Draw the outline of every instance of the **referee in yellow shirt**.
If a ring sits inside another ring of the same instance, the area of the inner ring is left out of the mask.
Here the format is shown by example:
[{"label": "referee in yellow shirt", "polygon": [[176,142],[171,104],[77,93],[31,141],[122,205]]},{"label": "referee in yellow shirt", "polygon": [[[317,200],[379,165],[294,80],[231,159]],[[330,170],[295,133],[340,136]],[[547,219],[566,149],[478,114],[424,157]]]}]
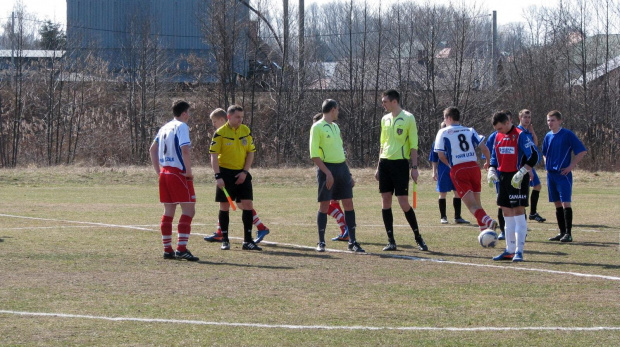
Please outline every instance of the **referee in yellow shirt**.
[{"label": "referee in yellow shirt", "polygon": [[227,111],[228,122],[217,130],[214,135],[210,147],[211,163],[216,179],[216,190],[215,201],[220,203],[219,220],[223,237],[221,249],[226,250],[230,249],[228,234],[230,205],[222,188],[226,188],[231,198],[241,204],[244,233],[244,241],[242,249],[247,250],[263,250],[252,239],[253,213],[253,200],[252,177],[249,172],[254,158],[255,148],[250,129],[242,123],[244,115],[243,107],[237,105],[231,105]]},{"label": "referee in yellow shirt", "polygon": [[408,200],[409,170],[410,176],[416,183],[419,175],[417,166],[418,162],[418,143],[417,126],[414,116],[400,107],[400,96],[398,91],[391,89],[382,93],[382,105],[388,113],[381,119],[380,156],[375,176],[379,183],[379,188],[382,198],[382,215],[388,239],[388,244],[382,251],[393,251],[397,249],[393,233],[392,197],[394,193],[413,231],[418,248],[426,252],[428,248],[419,232],[417,220],[413,209]]},{"label": "referee in yellow shirt", "polygon": [[310,132],[310,138],[309,145],[311,158],[317,167],[318,196],[319,208],[317,215],[317,221],[319,240],[316,250],[320,252],[325,252],[325,231],[327,223],[327,214],[331,200],[342,200],[346,224],[349,231],[349,239],[348,250],[355,252],[365,252],[356,240],[356,227],[352,188],[354,181],[347,165],[339,127],[335,122],[338,118],[339,110],[337,101],[327,98],[322,105],[323,117],[312,125]]}]

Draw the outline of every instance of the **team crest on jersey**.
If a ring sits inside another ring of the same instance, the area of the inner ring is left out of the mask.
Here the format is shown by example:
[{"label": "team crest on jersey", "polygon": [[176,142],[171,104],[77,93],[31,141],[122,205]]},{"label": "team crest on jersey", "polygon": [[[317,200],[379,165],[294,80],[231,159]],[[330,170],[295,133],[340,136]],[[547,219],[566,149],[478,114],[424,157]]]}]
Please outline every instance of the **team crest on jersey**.
[{"label": "team crest on jersey", "polygon": [[397,133],[398,135],[402,135],[403,134],[403,130],[404,129],[401,128],[397,129]]},{"label": "team crest on jersey", "polygon": [[499,150],[500,154],[515,154],[515,148],[513,147],[499,147]]},{"label": "team crest on jersey", "polygon": [[247,146],[247,139],[245,138],[244,137],[241,141],[243,146]]}]

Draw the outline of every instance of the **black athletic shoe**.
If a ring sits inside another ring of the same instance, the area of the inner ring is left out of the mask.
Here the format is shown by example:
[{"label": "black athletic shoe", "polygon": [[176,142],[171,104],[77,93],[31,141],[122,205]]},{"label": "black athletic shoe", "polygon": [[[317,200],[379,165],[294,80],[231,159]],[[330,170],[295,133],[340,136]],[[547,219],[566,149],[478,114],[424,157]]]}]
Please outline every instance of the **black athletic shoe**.
[{"label": "black athletic shoe", "polygon": [[418,246],[419,250],[424,251],[428,251],[428,248],[423,239],[421,236],[417,236],[419,237],[415,237],[415,240]]},{"label": "black athletic shoe", "polygon": [[258,251],[262,251],[262,248],[257,245],[253,242],[244,242],[242,246],[242,249],[245,250]]},{"label": "black athletic shoe", "polygon": [[548,239],[550,241],[560,241],[565,234],[559,234],[555,236]]},{"label": "black athletic shoe", "polygon": [[546,221],[546,219],[541,216],[537,213],[533,214],[530,214],[529,217],[530,220],[535,220],[540,223],[542,223]]},{"label": "black athletic shoe", "polygon": [[184,259],[190,261],[197,261],[200,259],[197,257],[193,256],[189,250],[187,250],[183,252],[176,251],[175,254],[176,259]]},{"label": "black athletic shoe", "polygon": [[573,240],[571,234],[564,234],[564,235],[560,240],[560,242],[572,242]]},{"label": "black athletic shoe", "polygon": [[383,248],[383,251],[396,251],[397,249],[397,247],[395,243],[388,243],[388,245]]},{"label": "black athletic shoe", "polygon": [[360,253],[364,253],[365,251],[360,245],[358,242],[348,243],[348,250],[353,252]]},{"label": "black athletic shoe", "polygon": [[166,259],[175,259],[175,252],[173,251],[171,252],[164,252],[163,254],[163,258]]}]

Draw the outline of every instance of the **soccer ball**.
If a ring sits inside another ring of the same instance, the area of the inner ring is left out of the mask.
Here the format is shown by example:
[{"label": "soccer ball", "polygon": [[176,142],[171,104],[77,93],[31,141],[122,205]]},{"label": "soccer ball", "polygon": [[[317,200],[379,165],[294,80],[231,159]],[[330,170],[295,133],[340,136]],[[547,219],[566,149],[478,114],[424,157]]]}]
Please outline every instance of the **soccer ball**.
[{"label": "soccer ball", "polygon": [[480,245],[485,248],[494,248],[498,240],[498,236],[496,232],[491,229],[485,229],[479,234],[478,239]]}]

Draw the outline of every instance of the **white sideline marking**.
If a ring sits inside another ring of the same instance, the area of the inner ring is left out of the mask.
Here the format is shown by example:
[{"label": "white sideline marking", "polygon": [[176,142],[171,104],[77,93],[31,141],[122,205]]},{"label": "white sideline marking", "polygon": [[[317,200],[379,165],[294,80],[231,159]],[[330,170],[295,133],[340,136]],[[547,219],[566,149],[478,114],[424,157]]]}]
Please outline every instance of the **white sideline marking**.
[{"label": "white sideline marking", "polygon": [[305,330],[310,329],[319,330],[387,330],[410,331],[452,331],[459,332],[463,331],[467,332],[472,331],[576,331],[609,331],[620,330],[620,327],[616,327],[612,326],[608,327],[601,326],[597,327],[422,327],[403,327],[359,326],[338,326],[314,325],[263,324],[251,323],[219,322],[193,320],[163,319],[149,318],[119,317],[112,317],[55,313],[31,312],[0,310],[0,313],[5,314],[46,317],[73,318],[115,321],[125,321],[155,323],[167,323],[220,326],[243,327]]},{"label": "white sideline marking", "polygon": [[[421,261],[426,261],[449,264],[466,266],[483,267],[506,269],[521,271],[527,271],[547,273],[576,276],[577,277],[596,278],[616,281],[620,281],[620,277],[592,274],[553,270],[508,266],[470,263],[420,257],[379,253],[364,253],[355,255],[374,255],[402,259]],[[74,221],[22,216],[0,214],[0,217],[6,217],[28,219],[34,220],[57,221],[69,223],[74,223],[98,226],[113,227],[150,231],[157,231],[152,229],[133,226],[110,224],[91,222]],[[266,244],[279,245],[305,249],[314,250],[315,247],[293,244],[273,242],[264,240],[260,243]],[[350,251],[331,249],[326,248],[326,252],[337,253],[355,253]],[[211,234],[192,233],[191,235],[198,236],[206,236]],[[242,239],[235,237],[229,237],[232,239]]]}]

